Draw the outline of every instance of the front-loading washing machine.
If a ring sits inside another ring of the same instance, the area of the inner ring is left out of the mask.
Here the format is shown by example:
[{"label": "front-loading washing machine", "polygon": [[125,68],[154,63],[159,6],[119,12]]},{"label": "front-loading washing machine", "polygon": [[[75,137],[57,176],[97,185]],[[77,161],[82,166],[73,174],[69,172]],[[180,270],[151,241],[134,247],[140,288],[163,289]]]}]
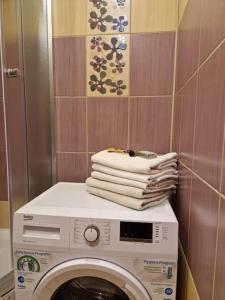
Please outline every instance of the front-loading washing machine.
[{"label": "front-loading washing machine", "polygon": [[176,296],[177,263],[178,249],[178,223],[169,203],[165,202],[159,206],[141,212],[124,207],[89,194],[86,191],[85,184],[67,183],[59,183],[17,211],[14,217],[14,236],[13,240],[15,272],[16,300],[118,300],[175,300]]}]

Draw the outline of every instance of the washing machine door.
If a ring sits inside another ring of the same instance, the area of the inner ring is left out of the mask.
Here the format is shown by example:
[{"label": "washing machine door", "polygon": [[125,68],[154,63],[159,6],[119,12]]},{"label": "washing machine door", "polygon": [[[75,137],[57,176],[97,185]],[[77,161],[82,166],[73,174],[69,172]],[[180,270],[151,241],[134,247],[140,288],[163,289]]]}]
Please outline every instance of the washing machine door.
[{"label": "washing machine door", "polygon": [[39,283],[34,292],[32,300],[98,300],[153,300],[139,280],[128,271],[117,265],[107,261],[96,259],[86,259],[78,259],[65,262],[55,267],[46,274]]}]

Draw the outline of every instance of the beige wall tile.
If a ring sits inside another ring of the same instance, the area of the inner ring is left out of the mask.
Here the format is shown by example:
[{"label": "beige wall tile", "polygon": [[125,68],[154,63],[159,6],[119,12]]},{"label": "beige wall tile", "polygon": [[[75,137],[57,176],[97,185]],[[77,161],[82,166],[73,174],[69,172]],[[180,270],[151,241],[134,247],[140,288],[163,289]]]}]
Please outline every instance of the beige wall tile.
[{"label": "beige wall tile", "polygon": [[176,31],[177,19],[178,7],[177,0],[132,0],[131,21],[131,33],[144,32],[152,32],[171,31]]},{"label": "beige wall tile", "polygon": [[[177,282],[183,285],[179,287],[180,292],[182,293],[182,289],[184,291],[183,294],[184,296],[185,294],[185,299],[181,299],[184,300],[200,300],[194,281],[189,267],[183,250],[181,245],[179,245],[180,259],[180,265],[182,265],[182,271],[183,269],[181,276],[183,276],[183,278]],[[178,274],[178,279],[180,275],[181,274]],[[186,268],[186,272],[185,270]]]},{"label": "beige wall tile", "polygon": [[184,14],[188,1],[189,0],[179,0],[179,23],[180,23]]},{"label": "beige wall tile", "polygon": [[187,278],[186,287],[187,285],[186,292],[186,300],[200,300],[200,298],[199,298],[197,290],[193,280],[192,273],[191,275],[190,269],[187,274],[188,275]]},{"label": "beige wall tile", "polygon": [[86,6],[87,0],[52,0],[52,10],[53,32],[53,36],[57,37],[58,36],[69,36],[86,35]]},{"label": "beige wall tile", "polygon": [[0,228],[8,228],[9,226],[9,212],[8,201],[0,201]]},{"label": "beige wall tile", "polygon": [[[108,96],[114,97],[115,96],[129,96],[129,80],[130,68],[129,63],[130,39],[130,35],[102,35],[104,36],[86,37],[87,57],[87,96],[91,97]],[[99,86],[94,89],[95,90],[91,90],[91,85],[93,88],[96,83],[93,79],[92,82],[90,76],[95,75],[100,81],[100,77],[104,74],[103,73],[107,73],[102,77],[102,81],[106,81],[108,79],[115,83],[122,80],[121,86],[126,85],[126,88],[121,90],[121,93],[117,94],[117,92],[112,92],[113,87],[104,83],[102,91],[98,90]],[[109,57],[113,50],[103,50],[104,43],[106,43],[112,47],[112,38],[116,38],[118,40],[115,45],[116,48],[121,44],[125,44],[127,49],[121,49],[117,51],[119,54],[124,56],[120,59],[116,59],[117,56],[115,52]],[[105,59],[102,67],[96,70],[96,59]],[[116,68],[116,67],[119,63],[124,64],[121,71]],[[97,41],[98,45],[96,47],[96,38],[101,40]]]}]

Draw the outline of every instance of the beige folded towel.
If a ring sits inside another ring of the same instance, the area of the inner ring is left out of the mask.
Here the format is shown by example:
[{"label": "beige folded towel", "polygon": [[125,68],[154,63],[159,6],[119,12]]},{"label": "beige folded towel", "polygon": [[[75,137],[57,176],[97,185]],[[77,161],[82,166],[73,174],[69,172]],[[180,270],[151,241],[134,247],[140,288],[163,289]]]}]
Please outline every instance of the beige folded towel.
[{"label": "beige folded towel", "polygon": [[160,199],[152,201],[152,199],[146,199],[142,200],[122,195],[92,187],[87,187],[87,191],[92,194],[102,198],[105,199],[109,200],[123,206],[131,208],[137,210],[142,210],[158,205],[162,203],[166,200],[168,200],[169,196],[162,196]]},{"label": "beige folded towel", "polygon": [[129,172],[145,174],[150,174],[151,169],[163,169],[171,167],[175,167],[176,163],[177,153],[169,153],[164,155],[156,156],[158,158],[148,159],[141,157],[131,157],[127,154],[115,153],[110,153],[105,150],[93,155],[91,159],[93,163],[97,163],[112,168]]},{"label": "beige folded towel", "polygon": [[[166,181],[163,181],[163,183],[161,186],[161,190],[160,188],[156,186],[156,187],[152,184],[146,183],[129,179],[113,176],[101,172],[95,171],[94,170],[91,174],[91,177],[96,179],[113,183],[127,186],[134,187],[140,189],[141,189],[146,192],[150,192],[163,191],[172,189],[176,189],[176,186],[173,181],[168,181],[168,185]],[[177,177],[176,175],[172,175],[175,176],[175,180]],[[153,186],[153,189],[149,189],[152,188]],[[158,183],[158,181],[155,182]]]},{"label": "beige folded towel", "polygon": [[161,170],[152,170],[149,175],[134,173],[128,172],[121,170],[119,170],[105,166],[98,164],[94,164],[93,163],[92,168],[94,171],[98,171],[106,174],[121,178],[128,179],[144,183],[148,184],[151,180],[155,179],[160,178],[165,175],[169,175],[174,176],[174,174],[178,180],[178,172],[177,170],[173,168],[169,168]]},{"label": "beige folded towel", "polygon": [[141,199],[151,198],[153,200],[157,200],[163,195],[167,195],[170,193],[167,191],[154,191],[150,193],[138,188],[134,187],[127,186],[113,183],[100,180],[89,177],[86,181],[86,185],[97,188],[119,194],[136,198]]}]

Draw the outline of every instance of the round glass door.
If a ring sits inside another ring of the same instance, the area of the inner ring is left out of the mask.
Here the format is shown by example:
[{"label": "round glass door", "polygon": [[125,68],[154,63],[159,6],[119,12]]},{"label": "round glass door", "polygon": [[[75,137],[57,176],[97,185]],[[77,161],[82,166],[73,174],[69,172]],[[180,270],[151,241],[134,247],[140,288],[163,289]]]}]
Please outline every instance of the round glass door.
[{"label": "round glass door", "polygon": [[145,288],[139,280],[129,272],[123,268],[113,263],[101,259],[89,258],[84,258],[82,259],[77,259],[68,261],[58,265],[45,274],[36,287],[31,300],[152,300],[151,296],[148,293]]},{"label": "round glass door", "polygon": [[100,278],[94,277],[82,277],[73,279],[65,283],[57,289],[51,298],[51,300],[91,300],[89,299],[96,300],[130,300],[128,296],[118,287],[112,283],[106,280]]}]

